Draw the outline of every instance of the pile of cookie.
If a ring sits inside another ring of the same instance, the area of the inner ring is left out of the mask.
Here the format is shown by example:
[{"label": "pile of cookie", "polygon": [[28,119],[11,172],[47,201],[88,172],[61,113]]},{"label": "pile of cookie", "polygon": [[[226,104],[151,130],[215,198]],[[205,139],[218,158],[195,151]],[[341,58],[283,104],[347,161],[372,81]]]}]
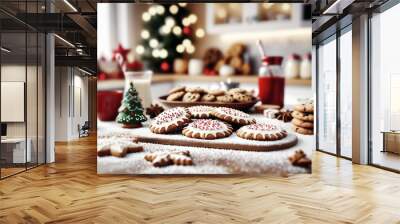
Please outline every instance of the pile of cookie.
[{"label": "pile of cookie", "polygon": [[293,110],[292,115],[293,116],[292,123],[294,127],[294,131],[301,134],[308,135],[313,135],[314,133],[314,104],[312,103],[305,103],[297,105],[296,105]]},{"label": "pile of cookie", "polygon": [[236,135],[241,138],[250,140],[265,141],[273,141],[282,139],[287,136],[287,132],[278,125],[270,123],[256,123],[256,120],[246,113],[235,109],[224,107],[196,106],[187,108],[181,107],[177,107],[164,111],[152,121],[149,127],[153,133],[162,134],[181,133],[185,136],[190,138],[205,139],[210,140],[228,137],[236,130]]},{"label": "pile of cookie", "polygon": [[226,91],[218,89],[216,90],[206,90],[200,87],[190,87],[180,86],[174,88],[170,90],[166,99],[168,101],[196,102],[214,102],[227,103],[231,103],[240,102],[238,103],[252,102],[255,98],[252,92],[245,89],[240,88],[236,88]]}]

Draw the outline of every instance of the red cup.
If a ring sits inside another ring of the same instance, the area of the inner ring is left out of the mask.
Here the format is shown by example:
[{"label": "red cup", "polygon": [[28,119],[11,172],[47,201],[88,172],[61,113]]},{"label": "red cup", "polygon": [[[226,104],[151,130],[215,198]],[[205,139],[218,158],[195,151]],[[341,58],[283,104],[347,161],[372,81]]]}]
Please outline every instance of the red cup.
[{"label": "red cup", "polygon": [[111,121],[115,120],[118,114],[118,108],[120,107],[123,95],[123,91],[98,91],[97,94],[97,116],[99,120],[104,121]]},{"label": "red cup", "polygon": [[285,80],[283,77],[273,76],[262,76],[258,78],[259,92],[259,97],[263,104],[266,104],[277,105],[283,108],[284,104],[284,96]]}]

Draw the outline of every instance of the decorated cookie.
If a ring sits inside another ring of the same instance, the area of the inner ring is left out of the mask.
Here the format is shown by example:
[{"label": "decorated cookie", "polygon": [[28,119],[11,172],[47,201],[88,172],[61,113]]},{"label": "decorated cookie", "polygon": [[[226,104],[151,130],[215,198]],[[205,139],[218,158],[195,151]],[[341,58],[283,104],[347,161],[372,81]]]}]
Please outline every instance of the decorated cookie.
[{"label": "decorated cookie", "polygon": [[185,92],[185,88],[187,87],[182,86],[178,86],[174,88],[169,91],[169,95],[170,94],[178,92]]},{"label": "decorated cookie", "polygon": [[191,138],[206,139],[212,139],[223,138],[231,135],[233,130],[231,126],[231,125],[225,123],[221,121],[209,119],[198,119],[200,120],[196,120],[183,129],[182,134],[186,136]]},{"label": "decorated cookie", "polygon": [[182,99],[182,98],[185,94],[185,92],[181,91],[179,92],[175,92],[169,95],[166,100],[171,101],[178,101]]},{"label": "decorated cookie", "polygon": [[296,126],[304,128],[311,129],[315,126],[314,125],[312,122],[303,121],[299,119],[295,118],[292,120],[292,124],[294,124]]},{"label": "decorated cookie", "polygon": [[212,102],[216,100],[216,96],[210,94],[206,94],[202,96],[201,101],[208,102]]},{"label": "decorated cookie", "polygon": [[195,102],[199,101],[201,97],[200,93],[197,93],[187,92],[183,97],[182,101],[185,102]]},{"label": "decorated cookie", "polygon": [[221,96],[217,96],[216,99],[218,102],[225,103],[230,103],[234,102],[234,99],[232,95],[223,95]]},{"label": "decorated cookie", "polygon": [[312,113],[314,110],[314,105],[310,103],[306,103],[304,104],[300,104],[295,106],[294,109],[296,111],[301,112],[305,112]]},{"label": "decorated cookie", "polygon": [[310,113],[306,113],[295,111],[293,111],[292,114],[293,117],[303,121],[307,121],[312,122],[314,121],[314,115]]},{"label": "decorated cookie", "polygon": [[282,139],[286,137],[287,136],[287,132],[285,130],[278,126],[274,124],[266,123],[262,123],[264,124],[253,124],[244,126],[239,129],[238,129],[236,133],[238,137],[251,140],[266,141],[273,141]]},{"label": "decorated cookie", "polygon": [[238,110],[230,108],[224,107],[219,107],[214,109],[214,110],[211,114],[215,117],[219,119],[235,125],[239,125],[243,126],[244,125],[253,124],[257,121],[248,114]]},{"label": "decorated cookie", "polygon": [[203,88],[199,87],[186,87],[185,90],[187,92],[194,93],[198,93],[200,94],[205,92],[205,90]]},{"label": "decorated cookie", "polygon": [[163,112],[156,117],[151,123],[149,127],[152,132],[155,133],[161,134],[172,133],[177,131],[181,129],[189,123],[191,122],[190,118],[191,116],[189,112],[186,108],[180,107],[176,107],[171,109],[170,109]]},{"label": "decorated cookie", "polygon": [[191,106],[193,107],[189,107],[188,109],[190,113],[192,118],[198,118],[196,119],[202,118],[202,119],[206,118],[210,118],[211,117],[211,113],[214,109],[214,107],[206,106]]},{"label": "decorated cookie", "polygon": [[307,135],[313,135],[313,129],[308,129],[296,126],[294,126],[294,131],[300,134]]},{"label": "decorated cookie", "polygon": [[223,90],[218,89],[214,90],[211,90],[207,91],[209,95],[210,94],[216,96],[220,96],[225,95],[225,91]]}]

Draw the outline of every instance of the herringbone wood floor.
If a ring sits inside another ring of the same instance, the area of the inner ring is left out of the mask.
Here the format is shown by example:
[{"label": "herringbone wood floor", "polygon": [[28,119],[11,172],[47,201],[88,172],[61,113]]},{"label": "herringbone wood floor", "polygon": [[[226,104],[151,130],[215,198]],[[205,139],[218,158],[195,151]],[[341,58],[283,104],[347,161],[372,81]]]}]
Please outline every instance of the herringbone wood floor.
[{"label": "herringbone wood floor", "polygon": [[353,165],[348,161],[315,152],[312,175],[296,175],[288,178],[259,176],[255,177],[238,176],[218,177],[166,177],[96,176],[96,137],[91,137],[68,144],[57,144],[57,162],[51,165],[43,166],[19,175],[0,181],[0,223],[175,223],[374,223],[400,223],[400,175],[366,166]]}]

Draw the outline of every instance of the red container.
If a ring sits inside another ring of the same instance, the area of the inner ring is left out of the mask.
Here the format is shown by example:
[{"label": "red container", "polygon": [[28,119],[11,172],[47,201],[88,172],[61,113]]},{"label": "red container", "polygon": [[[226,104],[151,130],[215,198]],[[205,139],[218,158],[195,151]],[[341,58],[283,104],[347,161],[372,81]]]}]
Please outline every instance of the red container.
[{"label": "red container", "polygon": [[258,86],[259,88],[259,97],[263,104],[268,104],[277,105],[283,108],[284,104],[284,98],[285,80],[281,66],[283,58],[279,56],[273,56],[271,57],[267,57],[263,58],[262,66],[260,67],[259,72]]},{"label": "red container", "polygon": [[98,91],[97,94],[97,116],[99,120],[104,121],[111,121],[115,120],[117,115],[118,115],[118,108],[120,107],[123,95],[123,91]]},{"label": "red container", "polygon": [[273,76],[260,76],[258,80],[259,90],[259,97],[261,101],[264,104],[268,104],[277,105],[283,108],[284,104],[284,96],[285,80],[283,77]]}]

